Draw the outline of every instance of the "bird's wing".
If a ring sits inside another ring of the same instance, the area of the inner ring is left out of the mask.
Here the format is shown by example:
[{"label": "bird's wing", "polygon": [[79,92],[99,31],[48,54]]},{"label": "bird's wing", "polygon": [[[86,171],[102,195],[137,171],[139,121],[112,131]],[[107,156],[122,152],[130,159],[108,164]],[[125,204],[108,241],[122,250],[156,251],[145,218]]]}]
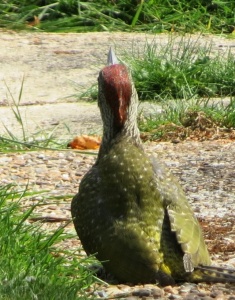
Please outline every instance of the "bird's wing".
[{"label": "bird's wing", "polygon": [[171,226],[171,230],[176,233],[177,240],[185,254],[184,257],[184,266],[186,271],[191,272],[195,266],[201,264],[206,265],[210,265],[211,263],[208,251],[206,246],[204,240],[201,228],[186,198],[184,191],[175,177],[164,164],[154,157],[151,157],[151,159],[155,175],[156,184],[162,196],[163,205],[168,214]]}]

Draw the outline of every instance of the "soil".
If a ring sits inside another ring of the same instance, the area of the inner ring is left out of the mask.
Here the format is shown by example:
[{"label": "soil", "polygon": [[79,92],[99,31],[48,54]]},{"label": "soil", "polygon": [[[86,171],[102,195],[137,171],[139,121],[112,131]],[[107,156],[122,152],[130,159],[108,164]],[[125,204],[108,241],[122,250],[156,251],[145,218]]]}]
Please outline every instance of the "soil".
[{"label": "soil", "polygon": [[[53,131],[56,127],[58,137],[68,139],[81,133],[101,131],[101,121],[96,103],[78,101],[77,94],[84,91],[97,81],[97,75],[101,67],[106,63],[107,52],[111,44],[115,48],[118,55],[135,47],[143,50],[146,42],[154,40],[161,45],[168,43],[169,35],[161,34],[156,36],[143,34],[115,33],[55,34],[1,31],[0,66],[0,112],[1,118],[0,135],[6,135],[6,128],[18,136],[22,134],[22,130],[17,122],[11,107],[12,101],[10,94],[18,101],[22,79],[24,86],[19,107],[28,136],[39,130]],[[146,150],[158,154],[179,179],[204,230],[207,244],[214,262],[235,268],[234,216],[235,202],[234,194],[235,190],[235,142],[230,139],[219,140],[212,138],[205,141],[189,141],[173,143],[145,143]],[[81,154],[75,151],[41,151],[1,154],[0,159],[0,185],[14,183],[19,187],[27,185],[33,190],[47,190],[46,194],[27,198],[25,204],[29,205],[41,199],[44,204],[37,212],[36,220],[44,220],[46,229],[52,229],[70,218],[70,199],[67,195],[75,195],[81,179],[94,162],[96,156]],[[160,289],[153,285],[131,287],[127,285],[101,286],[96,298],[121,295],[127,291],[128,296],[121,299],[202,299],[235,299],[235,286],[220,284],[185,285]],[[222,37],[206,35],[202,36],[192,35],[191,39],[201,44],[212,43],[213,51],[220,51],[222,56],[229,47],[235,54],[235,42]],[[64,242],[64,247],[76,248],[80,245],[77,239]],[[74,229],[71,225],[66,229],[74,233]],[[176,37],[179,43],[182,38]],[[56,200],[59,195],[61,200]],[[159,108],[150,107],[154,110]]]}]

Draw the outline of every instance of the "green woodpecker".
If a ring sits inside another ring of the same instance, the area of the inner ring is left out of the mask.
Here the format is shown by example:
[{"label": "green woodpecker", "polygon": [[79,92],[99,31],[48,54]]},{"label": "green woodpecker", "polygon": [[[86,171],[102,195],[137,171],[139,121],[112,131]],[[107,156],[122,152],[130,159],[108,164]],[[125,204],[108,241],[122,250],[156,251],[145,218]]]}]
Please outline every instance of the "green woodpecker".
[{"label": "green woodpecker", "polygon": [[82,180],[79,189],[79,193],[73,198],[71,208],[74,224],[79,237],[87,254],[95,254],[107,271],[114,275],[120,282],[137,283],[144,283],[157,282],[161,285],[168,285],[178,281],[185,281],[198,282],[202,281],[219,282],[235,282],[235,276],[234,271],[211,267],[211,261],[200,226],[187,200],[184,192],[177,180],[159,160],[146,154],[143,149],[137,124],[137,116],[138,96],[131,78],[126,66],[120,64],[111,48],[108,57],[108,65],[100,71],[98,79],[98,101],[103,123],[103,138],[96,162]]}]

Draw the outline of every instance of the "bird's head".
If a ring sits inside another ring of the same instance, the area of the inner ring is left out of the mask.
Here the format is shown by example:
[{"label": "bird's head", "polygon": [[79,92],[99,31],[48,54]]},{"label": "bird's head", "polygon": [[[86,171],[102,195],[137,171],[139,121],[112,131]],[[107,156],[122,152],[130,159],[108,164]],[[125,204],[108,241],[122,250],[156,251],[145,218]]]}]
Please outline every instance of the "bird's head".
[{"label": "bird's head", "polygon": [[98,97],[98,104],[100,109],[103,122],[104,131],[103,134],[103,142],[105,142],[105,138],[108,142],[119,134],[135,138],[139,133],[137,126],[137,115],[138,97],[130,75],[126,66],[119,63],[111,47],[108,56],[108,65],[101,70],[99,74],[98,81],[99,92]]},{"label": "bird's head", "polygon": [[[113,126],[117,129],[121,129],[124,125],[127,118],[129,105],[131,100],[132,92],[132,86],[126,66],[119,64],[117,59],[112,49],[110,49],[108,57],[108,66],[104,67],[101,71],[98,78],[99,86],[99,107],[100,107],[103,119],[107,116],[108,112],[112,117]],[[105,111],[103,112],[103,108]]]}]

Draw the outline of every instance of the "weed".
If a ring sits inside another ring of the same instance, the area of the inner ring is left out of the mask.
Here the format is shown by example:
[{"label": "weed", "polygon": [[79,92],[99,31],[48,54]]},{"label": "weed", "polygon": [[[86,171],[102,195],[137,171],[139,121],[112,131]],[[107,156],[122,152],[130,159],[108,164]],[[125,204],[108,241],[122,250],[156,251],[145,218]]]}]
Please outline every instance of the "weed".
[{"label": "weed", "polygon": [[219,53],[213,52],[211,44],[205,45],[200,45],[199,38],[194,41],[190,39],[180,38],[180,39],[170,37],[167,44],[162,46],[158,44],[154,41],[150,44],[146,43],[144,51],[140,53],[138,50],[134,49],[131,55],[125,53],[125,61],[129,64],[137,91],[141,100],[152,100],[161,101],[162,98],[175,99],[183,98],[186,99],[196,96],[203,97],[218,97],[235,95],[235,77],[234,79],[235,70],[234,57],[229,48],[223,56]]},{"label": "weed", "polygon": [[57,246],[60,241],[71,238],[71,234],[65,233],[63,225],[52,233],[41,229],[39,223],[30,224],[28,221],[37,205],[32,205],[30,208],[24,209],[22,203],[27,194],[27,189],[18,190],[11,184],[6,186],[0,186],[0,221],[1,225],[0,230],[0,276],[1,284],[0,289],[1,299],[10,299],[14,300],[23,299],[87,299],[86,289],[95,282],[95,278],[86,266],[92,262],[92,258],[77,258],[76,254],[68,250],[63,250]]},{"label": "weed", "polygon": [[[27,127],[24,119],[22,115],[20,106],[21,106],[22,95],[23,93],[24,77],[21,83],[20,91],[17,99],[16,100],[6,82],[5,84],[7,88],[8,92],[10,96],[10,100],[8,102],[11,108],[14,117],[18,125],[21,132],[21,136],[17,135],[4,124],[3,125],[6,131],[7,136],[0,136],[0,151],[8,152],[9,151],[21,151],[38,148],[43,149],[59,149],[64,148],[68,141],[59,141],[55,137],[54,132],[56,131],[56,127],[52,130],[50,132],[42,128],[35,132],[28,135],[27,131]],[[69,128],[66,130],[69,131]]]}]

